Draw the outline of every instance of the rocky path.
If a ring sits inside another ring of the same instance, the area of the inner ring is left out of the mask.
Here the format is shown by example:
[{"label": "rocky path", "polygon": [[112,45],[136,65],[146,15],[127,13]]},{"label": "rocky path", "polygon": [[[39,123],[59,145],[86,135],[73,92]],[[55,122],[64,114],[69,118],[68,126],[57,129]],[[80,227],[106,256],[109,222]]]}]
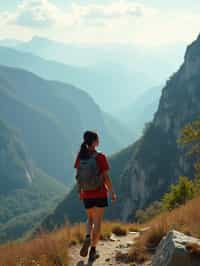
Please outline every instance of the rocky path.
[{"label": "rocky path", "polygon": [[[131,245],[133,244],[135,239],[139,236],[139,233],[133,232],[131,232],[126,235],[128,236],[118,237],[113,235],[110,240],[106,241],[100,241],[98,248],[99,254],[100,252],[100,257],[96,261],[92,263],[88,263],[88,259],[83,258],[79,256],[79,254],[80,246],[78,246],[72,247],[70,252],[71,254],[71,266],[93,266],[91,265],[98,266],[107,266],[111,265],[115,266],[116,265],[127,266],[127,264],[117,262],[115,258],[115,256],[118,251],[126,253]],[[149,265],[151,264],[147,264],[145,265]]]}]

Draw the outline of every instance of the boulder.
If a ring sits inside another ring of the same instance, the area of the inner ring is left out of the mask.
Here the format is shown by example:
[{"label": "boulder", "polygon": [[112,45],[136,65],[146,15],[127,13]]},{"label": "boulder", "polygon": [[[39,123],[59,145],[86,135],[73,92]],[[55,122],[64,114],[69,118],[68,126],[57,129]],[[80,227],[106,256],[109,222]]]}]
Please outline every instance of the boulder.
[{"label": "boulder", "polygon": [[200,240],[196,238],[188,236],[182,233],[173,230],[168,233],[161,241],[156,251],[156,254],[154,255],[152,265],[155,266],[200,266],[200,255],[196,254],[196,255],[192,254],[187,247],[192,244],[199,245],[200,245]]}]

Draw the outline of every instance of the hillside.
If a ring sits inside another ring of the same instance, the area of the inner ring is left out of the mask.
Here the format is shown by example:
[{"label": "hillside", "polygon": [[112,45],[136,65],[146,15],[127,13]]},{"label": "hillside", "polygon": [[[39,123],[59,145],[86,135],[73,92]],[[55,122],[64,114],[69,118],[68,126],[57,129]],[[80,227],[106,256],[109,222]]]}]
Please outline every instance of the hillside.
[{"label": "hillside", "polygon": [[55,180],[45,174],[31,163],[25,150],[25,145],[19,136],[18,132],[8,127],[5,123],[0,120],[0,242],[11,240],[22,236],[27,230],[31,230],[41,222],[44,216],[48,214],[49,211],[53,209],[66,192],[65,186],[60,184]]},{"label": "hillside", "polygon": [[[136,210],[142,208],[151,202],[160,198],[168,189],[171,184],[177,181],[179,175],[193,176],[193,168],[191,162],[187,161],[182,150],[177,143],[177,139],[183,126],[187,123],[196,119],[200,112],[200,92],[199,88],[200,84],[199,74],[200,68],[200,36],[198,39],[187,48],[184,63],[180,68],[167,82],[163,89],[158,109],[152,122],[138,141],[118,154],[111,158],[111,175],[116,186],[118,197],[118,203],[110,208],[107,213],[107,218],[113,218],[125,220],[134,218],[134,214]],[[66,199],[57,208],[54,213],[45,219],[43,225],[51,228],[52,223],[62,224],[65,216],[68,215],[69,219],[73,221],[84,219],[83,213],[83,209],[73,189]],[[72,206],[75,206],[76,212],[72,214]]]},{"label": "hillside", "polygon": [[[87,128],[92,126],[95,130],[100,129],[100,132],[106,137],[103,139],[109,138],[109,140],[106,145],[111,146],[107,149],[109,153],[117,150],[129,144],[129,140],[132,136],[128,133],[128,138],[124,138],[123,140],[118,140],[110,141],[110,137],[106,136],[104,119],[107,119],[107,114],[102,114],[99,107],[87,93],[83,91],[87,86],[88,81],[90,84],[90,95],[94,95],[97,103],[102,102],[98,100],[102,97],[105,97],[110,103],[112,98],[111,90],[108,90],[109,86],[101,84],[105,79],[101,76],[99,77],[94,73],[83,67],[76,67],[64,64],[54,61],[47,60],[29,53],[20,52],[14,49],[4,47],[0,47],[0,64],[10,67],[22,68],[22,69],[30,71],[48,80],[56,80],[61,82],[49,82],[49,88],[51,84],[51,90],[59,85],[60,89],[60,96],[64,97],[65,101],[68,101],[68,110],[73,109],[73,106],[69,106],[70,104],[75,105],[78,110],[78,116],[82,116],[79,122],[77,125],[82,123],[82,127]],[[79,130],[76,125],[74,130],[74,122],[77,118],[73,118],[74,112],[73,110],[71,120],[63,121],[65,124],[70,122],[74,133],[77,137],[79,134]],[[20,85],[26,79],[24,78],[19,79],[15,75],[15,79],[13,83],[16,82]],[[76,85],[81,88],[81,90],[71,85],[70,84]],[[33,81],[29,81],[29,85],[33,84]],[[68,92],[66,94],[66,87],[68,88]],[[114,129],[111,135],[114,136]],[[100,86],[95,89],[96,85]],[[24,75],[22,71],[20,75]],[[59,116],[63,116],[63,114],[59,114]],[[123,126],[119,126],[120,129]],[[59,99],[60,101],[64,100]],[[63,105],[63,102],[60,103]]]},{"label": "hillside", "polygon": [[80,144],[83,131],[87,129],[93,129],[98,131],[102,140],[101,142],[102,148],[111,153],[122,147],[122,143],[118,143],[114,139],[114,131],[111,132],[112,127],[108,129],[104,119],[106,119],[100,109],[86,93],[70,85],[55,81],[47,81],[29,72],[23,70],[1,66],[0,69],[0,117],[14,127],[20,130],[24,141],[32,158],[37,162],[38,166],[50,175],[70,183],[72,179],[72,173],[73,157]]},{"label": "hillside", "polygon": [[[68,182],[66,173],[69,175],[71,171],[66,169],[64,158],[72,161],[72,150],[70,142],[65,136],[63,130],[56,120],[43,111],[33,107],[30,103],[24,103],[22,96],[18,94],[22,88],[28,88],[19,86],[14,82],[14,77],[12,77],[13,70],[7,68],[1,67],[0,70],[0,118],[4,120],[9,125],[15,128],[20,132],[20,136],[27,148],[28,155],[36,162],[39,167],[49,174],[63,180],[63,178]],[[31,91],[27,90],[27,95],[31,95]],[[33,87],[38,86],[34,83],[31,83]],[[24,79],[23,78],[19,80],[23,83]],[[10,80],[12,80],[13,84],[9,84]],[[61,152],[64,146],[66,149]],[[33,97],[30,97],[30,101],[32,101]],[[56,144],[55,139],[57,139]]]},{"label": "hillside", "polygon": [[0,170],[1,168],[0,175],[0,195],[5,195],[16,189],[24,188],[30,185],[32,181],[32,169],[30,164],[27,158],[27,154],[25,152],[23,144],[15,132],[9,128],[0,119]]}]

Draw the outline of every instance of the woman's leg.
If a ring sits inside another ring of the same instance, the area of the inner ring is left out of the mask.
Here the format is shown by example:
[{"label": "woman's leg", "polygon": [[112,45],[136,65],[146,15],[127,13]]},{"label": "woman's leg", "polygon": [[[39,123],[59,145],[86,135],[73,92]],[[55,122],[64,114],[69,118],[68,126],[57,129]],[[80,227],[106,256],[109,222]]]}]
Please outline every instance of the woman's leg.
[{"label": "woman's leg", "polygon": [[91,234],[93,227],[94,221],[94,217],[95,209],[93,208],[88,208],[90,209],[86,209],[87,216],[86,229],[86,236],[89,235],[91,236]]},{"label": "woman's leg", "polygon": [[92,237],[92,242],[91,246],[93,247],[97,247],[96,246],[100,238],[101,230],[101,226],[103,218],[104,208],[100,208],[96,207],[94,208],[93,217],[93,221],[94,225]]},{"label": "woman's leg", "polygon": [[86,257],[88,253],[88,250],[91,244],[91,233],[93,228],[94,218],[94,212],[95,214],[94,208],[88,208],[90,209],[86,209],[88,219],[86,223],[86,236],[80,251],[80,255],[83,257]]}]

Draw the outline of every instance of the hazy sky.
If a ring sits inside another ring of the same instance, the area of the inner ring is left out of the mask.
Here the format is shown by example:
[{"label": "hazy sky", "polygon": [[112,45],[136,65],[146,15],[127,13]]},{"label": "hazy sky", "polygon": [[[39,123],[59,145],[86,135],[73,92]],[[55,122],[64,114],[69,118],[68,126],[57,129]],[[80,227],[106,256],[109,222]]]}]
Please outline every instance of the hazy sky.
[{"label": "hazy sky", "polygon": [[118,43],[139,44],[149,47],[156,45],[166,45],[178,43],[189,43],[200,33],[200,1],[196,0],[185,1],[183,0],[170,0],[166,1],[162,0],[97,0],[26,0],[7,0],[0,2],[0,38],[30,39],[34,35],[38,35],[65,42],[87,43],[91,44],[96,43]]}]

